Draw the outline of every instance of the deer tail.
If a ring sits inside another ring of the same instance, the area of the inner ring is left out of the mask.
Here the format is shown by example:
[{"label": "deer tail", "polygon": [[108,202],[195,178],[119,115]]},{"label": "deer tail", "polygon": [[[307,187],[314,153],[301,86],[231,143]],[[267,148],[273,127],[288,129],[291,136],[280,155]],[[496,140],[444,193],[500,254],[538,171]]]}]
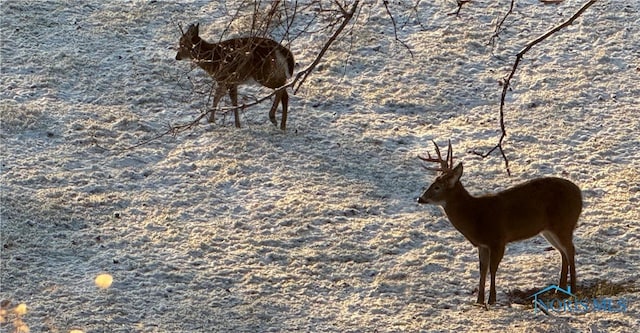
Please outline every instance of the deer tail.
[{"label": "deer tail", "polygon": [[295,67],[295,61],[293,55],[289,49],[279,44],[278,53],[279,54],[281,58],[280,58],[284,66],[286,63],[286,71],[289,77],[293,76],[294,65]]}]

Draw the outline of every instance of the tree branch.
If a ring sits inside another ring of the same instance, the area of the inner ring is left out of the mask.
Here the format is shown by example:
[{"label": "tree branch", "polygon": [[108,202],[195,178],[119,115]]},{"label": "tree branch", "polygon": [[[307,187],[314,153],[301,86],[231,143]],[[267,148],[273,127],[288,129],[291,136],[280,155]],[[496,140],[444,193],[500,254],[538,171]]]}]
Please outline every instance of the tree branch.
[{"label": "tree branch", "polygon": [[454,12],[448,13],[447,15],[451,16],[455,15],[457,18],[464,4],[471,2],[471,0],[456,0],[457,4],[457,10]]},{"label": "tree branch", "polygon": [[397,28],[395,20],[389,9],[388,4],[388,0],[383,0],[383,4],[389,17],[391,19],[394,31],[394,36],[395,40],[405,47],[408,51],[411,56],[412,60],[414,57],[414,55],[410,47],[405,42],[398,38],[397,32]]},{"label": "tree branch", "polygon": [[506,20],[507,18],[513,11],[515,0],[511,0],[509,9],[507,12],[502,18],[496,25],[494,32],[494,33],[491,37],[488,43],[490,45],[494,45],[497,38],[502,31],[504,31],[504,27],[503,29],[502,26]]},{"label": "tree branch", "polygon": [[321,50],[314,60],[306,69],[302,71],[297,74],[292,86],[300,79],[300,81],[297,87],[293,88],[294,92],[292,93],[295,95],[304,82],[308,76],[319,63],[324,55],[346,26],[352,18],[359,4],[359,0],[354,1],[349,11],[345,11],[343,7],[336,1],[336,3],[340,8],[343,13],[344,19],[342,23],[334,33],[327,41],[323,46]]},{"label": "tree branch", "polygon": [[508,175],[510,176],[509,161],[505,154],[503,146],[503,141],[507,134],[504,123],[504,108],[506,95],[510,85],[511,80],[514,76],[520,62],[525,54],[532,48],[557,32],[570,25],[588,9],[592,5],[599,0],[589,0],[573,15],[566,21],[550,30],[534,40],[526,44],[522,50],[516,54],[516,58],[512,66],[511,71],[507,77],[502,83],[502,91],[499,111],[501,134],[498,144],[485,153],[481,153],[474,151],[475,154],[485,158],[497,149],[499,150],[505,163],[505,167]]}]

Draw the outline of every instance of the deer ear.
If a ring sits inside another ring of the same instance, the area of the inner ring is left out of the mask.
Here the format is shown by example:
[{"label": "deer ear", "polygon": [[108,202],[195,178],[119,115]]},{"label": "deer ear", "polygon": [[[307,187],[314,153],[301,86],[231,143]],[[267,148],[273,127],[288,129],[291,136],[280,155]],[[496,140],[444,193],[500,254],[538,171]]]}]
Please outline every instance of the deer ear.
[{"label": "deer ear", "polygon": [[453,187],[460,179],[462,175],[463,171],[463,167],[462,163],[458,163],[457,165],[452,171],[450,178],[448,179],[449,183],[449,187]]},{"label": "deer ear", "polygon": [[196,23],[195,28],[195,34],[198,35],[199,35],[199,23]]}]

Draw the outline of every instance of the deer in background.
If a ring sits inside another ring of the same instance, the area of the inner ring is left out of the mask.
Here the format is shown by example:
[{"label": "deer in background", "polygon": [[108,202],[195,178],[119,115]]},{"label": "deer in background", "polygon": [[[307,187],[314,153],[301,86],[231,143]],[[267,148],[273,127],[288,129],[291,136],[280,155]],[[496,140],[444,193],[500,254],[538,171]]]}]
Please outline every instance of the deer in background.
[{"label": "deer in background", "polygon": [[[239,111],[237,107],[237,86],[253,79],[263,86],[274,89],[284,86],[293,73],[294,63],[293,55],[288,49],[272,39],[257,37],[234,38],[218,43],[208,43],[199,36],[199,24],[191,24],[186,31],[182,33],[179,43],[179,49],[176,55],[176,60],[192,60],[214,78],[217,84],[214,96],[213,107],[208,119],[211,124],[215,121],[215,110],[222,97],[228,92],[234,108],[235,127],[240,127]],[[275,94],[275,99],[269,113],[269,119],[277,127],[276,112],[279,103],[282,103],[282,116],[280,128],[286,130],[287,111],[289,98],[286,89],[278,89]]]},{"label": "deer in background", "polygon": [[485,285],[487,270],[491,273],[489,304],[494,304],[496,300],[495,278],[497,270],[504,253],[506,244],[512,242],[527,239],[539,234],[543,235],[551,245],[561,253],[562,263],[559,286],[565,290],[567,286],[567,275],[570,271],[570,285],[573,291],[576,287],[575,258],[575,250],[572,239],[582,208],[581,190],[573,183],[567,180],[553,177],[537,178],[495,194],[476,197],[469,194],[460,181],[463,170],[462,162],[453,167],[452,143],[449,143],[446,160],[442,159],[439,148],[434,141],[437,158],[418,156],[422,161],[440,163],[438,168],[423,167],[429,170],[442,172],[418,199],[418,203],[439,205],[443,207],[448,218],[455,228],[479,250],[480,274],[477,303],[485,304]]}]

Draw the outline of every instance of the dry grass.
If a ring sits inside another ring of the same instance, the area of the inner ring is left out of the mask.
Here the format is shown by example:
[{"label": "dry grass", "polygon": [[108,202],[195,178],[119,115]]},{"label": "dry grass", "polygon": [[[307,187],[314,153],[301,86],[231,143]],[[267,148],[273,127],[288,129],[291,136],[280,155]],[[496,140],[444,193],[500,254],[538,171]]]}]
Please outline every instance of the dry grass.
[{"label": "dry grass", "polygon": [[[577,291],[572,293],[580,299],[589,298],[587,299],[595,298],[612,297],[624,294],[636,292],[640,289],[632,282],[613,282],[605,280],[596,280],[592,281],[588,281],[581,285],[578,285]],[[533,308],[533,299],[532,295],[546,287],[546,286],[528,289],[515,289],[507,291],[507,296],[510,303],[525,305],[529,308]],[[537,297],[543,301],[550,301],[554,299],[564,299],[568,298],[553,292],[548,292]]]}]

